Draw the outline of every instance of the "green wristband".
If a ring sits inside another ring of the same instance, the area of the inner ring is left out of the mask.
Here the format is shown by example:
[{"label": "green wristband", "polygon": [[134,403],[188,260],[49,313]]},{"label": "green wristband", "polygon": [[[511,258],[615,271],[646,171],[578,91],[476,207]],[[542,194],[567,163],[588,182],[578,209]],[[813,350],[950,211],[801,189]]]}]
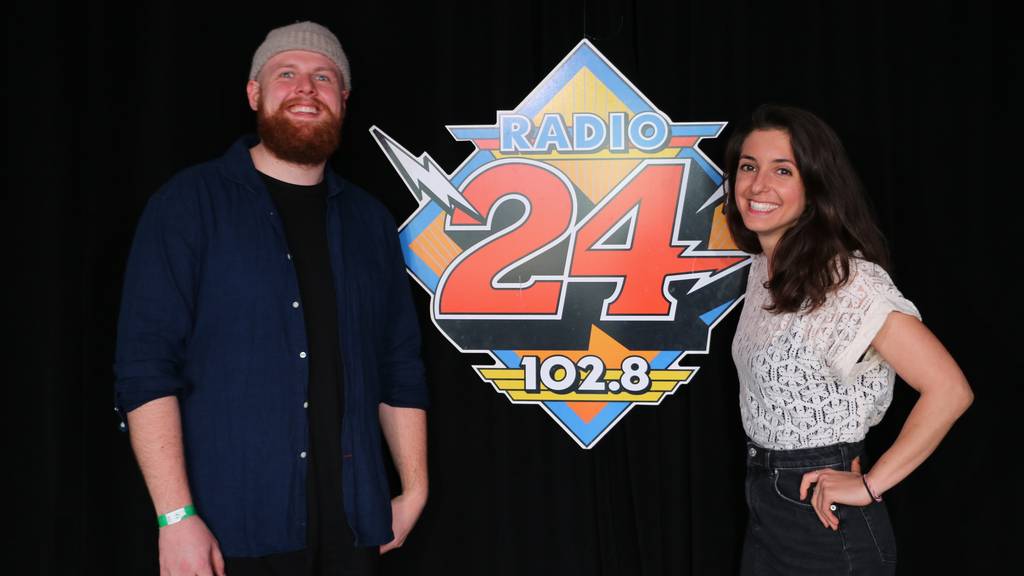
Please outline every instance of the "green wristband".
[{"label": "green wristband", "polygon": [[174,524],[190,516],[195,516],[196,512],[194,507],[191,503],[183,507],[158,516],[158,527],[164,527]]}]

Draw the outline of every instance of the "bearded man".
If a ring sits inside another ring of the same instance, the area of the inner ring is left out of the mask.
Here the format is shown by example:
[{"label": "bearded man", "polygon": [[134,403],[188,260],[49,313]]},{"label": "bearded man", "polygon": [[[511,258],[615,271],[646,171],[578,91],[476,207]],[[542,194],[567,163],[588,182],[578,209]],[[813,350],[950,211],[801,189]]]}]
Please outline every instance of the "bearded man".
[{"label": "bearded man", "polygon": [[[257,113],[258,137],[244,135],[221,158],[179,172],[151,198],[140,220],[126,270],[115,360],[115,408],[121,415],[158,516],[160,575],[357,574],[377,572],[379,554],[401,545],[421,513],[427,499],[426,422],[427,391],[419,351],[419,331],[393,219],[379,202],[326,167],[337,146],[351,85],[350,65],[335,35],[319,24],[303,22],[272,30],[255,53],[246,90],[250,107]],[[391,498],[381,442],[381,430],[401,480],[401,495]]]}]

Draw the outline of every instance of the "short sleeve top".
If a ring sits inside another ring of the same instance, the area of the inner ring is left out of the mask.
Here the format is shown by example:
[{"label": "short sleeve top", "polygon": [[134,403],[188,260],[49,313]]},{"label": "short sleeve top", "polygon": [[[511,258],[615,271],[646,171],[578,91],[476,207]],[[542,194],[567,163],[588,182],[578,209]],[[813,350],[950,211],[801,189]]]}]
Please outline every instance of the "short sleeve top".
[{"label": "short sleeve top", "polygon": [[855,257],[850,259],[850,276],[846,283],[828,295],[824,304],[813,311],[802,310],[792,313],[774,313],[764,309],[771,301],[771,293],[764,285],[768,279],[767,258],[762,254],[753,257],[745,295],[746,300],[732,345],[732,355],[738,371],[742,421],[747,437],[765,448],[782,450],[814,447],[864,440],[868,428],[880,422],[892,399],[895,371],[870,345],[891,311],[901,312],[921,319],[917,308],[900,293],[885,270],[877,264]]}]

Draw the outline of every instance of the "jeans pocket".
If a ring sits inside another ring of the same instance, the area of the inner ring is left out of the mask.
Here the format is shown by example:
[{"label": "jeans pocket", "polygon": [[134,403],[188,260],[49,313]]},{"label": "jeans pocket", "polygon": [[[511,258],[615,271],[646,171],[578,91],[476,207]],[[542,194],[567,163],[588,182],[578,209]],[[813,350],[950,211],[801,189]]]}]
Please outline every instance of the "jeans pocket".
[{"label": "jeans pocket", "polygon": [[870,505],[858,508],[863,516],[869,532],[882,561],[888,563],[895,563],[897,559],[897,551],[894,533],[884,502],[872,502]]},{"label": "jeans pocket", "polygon": [[775,493],[786,502],[808,509],[812,509],[811,500],[813,493],[814,485],[809,485],[806,500],[800,501],[800,487],[804,475],[808,472],[824,468],[836,468],[842,464],[839,463],[821,466],[794,468],[775,468],[772,475],[772,483]]}]

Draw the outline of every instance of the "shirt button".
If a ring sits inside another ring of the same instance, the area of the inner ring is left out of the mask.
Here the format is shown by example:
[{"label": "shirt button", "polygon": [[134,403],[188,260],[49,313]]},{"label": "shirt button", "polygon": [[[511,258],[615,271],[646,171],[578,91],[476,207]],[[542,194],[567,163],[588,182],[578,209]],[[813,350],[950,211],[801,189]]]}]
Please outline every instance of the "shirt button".
[{"label": "shirt button", "polygon": [[755,457],[757,454],[757,450],[755,449],[756,448],[750,447],[748,451],[748,453],[750,457]]},{"label": "shirt button", "polygon": [[299,308],[300,305],[298,301],[293,301],[292,303],[292,307],[295,308]]},{"label": "shirt button", "polygon": [[307,453],[306,451],[302,451],[299,456],[301,457],[299,458],[305,459],[307,455]]},{"label": "shirt button", "polygon": [[307,356],[306,351],[305,353],[304,351],[299,353],[299,357],[305,359]]},{"label": "shirt button", "polygon": [[308,401],[307,401],[303,403],[303,408],[308,408]]}]

